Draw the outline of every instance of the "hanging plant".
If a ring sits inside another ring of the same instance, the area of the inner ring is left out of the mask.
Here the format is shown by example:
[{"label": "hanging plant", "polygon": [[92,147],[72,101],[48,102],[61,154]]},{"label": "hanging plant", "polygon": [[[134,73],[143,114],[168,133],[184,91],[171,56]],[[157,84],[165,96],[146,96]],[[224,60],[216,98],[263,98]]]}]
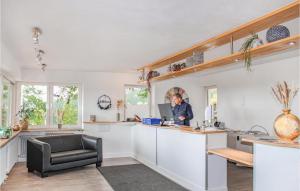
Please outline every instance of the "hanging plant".
[{"label": "hanging plant", "polygon": [[151,82],[150,81],[151,79],[160,75],[160,73],[156,71],[149,71],[146,77],[147,85],[147,89],[150,94],[151,92]]},{"label": "hanging plant", "polygon": [[247,70],[247,71],[251,71],[252,60],[251,53],[251,49],[256,47],[262,45],[263,43],[261,39],[259,39],[258,34],[252,34],[252,36],[247,39],[246,40],[243,44],[240,50],[241,51],[244,53],[244,60],[245,66]]}]

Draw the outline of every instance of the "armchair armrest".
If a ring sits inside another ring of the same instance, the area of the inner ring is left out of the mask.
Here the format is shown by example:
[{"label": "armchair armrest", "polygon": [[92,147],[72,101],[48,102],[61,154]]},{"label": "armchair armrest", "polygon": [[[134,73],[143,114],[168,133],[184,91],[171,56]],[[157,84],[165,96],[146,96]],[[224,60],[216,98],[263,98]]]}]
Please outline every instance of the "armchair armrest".
[{"label": "armchair armrest", "polygon": [[27,166],[28,170],[36,170],[42,173],[42,172],[46,172],[49,168],[50,166],[51,148],[49,144],[38,140],[33,138],[31,138],[27,140]]},{"label": "armchair armrest", "polygon": [[102,162],[103,158],[102,153],[102,138],[95,137],[87,135],[82,135],[82,138],[83,146],[85,149],[89,149],[97,151],[97,160],[98,162]]}]

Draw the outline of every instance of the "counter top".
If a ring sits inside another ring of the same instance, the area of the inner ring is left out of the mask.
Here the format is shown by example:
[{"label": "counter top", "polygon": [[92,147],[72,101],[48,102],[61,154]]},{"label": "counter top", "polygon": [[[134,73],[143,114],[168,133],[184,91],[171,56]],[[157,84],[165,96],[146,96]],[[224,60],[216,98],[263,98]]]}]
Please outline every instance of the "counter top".
[{"label": "counter top", "polygon": [[42,132],[40,131],[45,132],[58,132],[73,131],[83,131],[83,129],[79,128],[64,128],[60,129],[56,128],[30,128],[26,130],[22,130],[21,132]]},{"label": "counter top", "polygon": [[293,148],[300,149],[300,143],[298,142],[287,142],[279,140],[260,140],[259,138],[249,137],[244,137],[246,138],[242,138],[242,142],[252,144],[262,144],[274,146],[281,147]]},{"label": "counter top", "polygon": [[195,130],[191,127],[187,126],[181,126],[177,127],[173,126],[166,126],[150,125],[146,125],[142,124],[142,125],[147,126],[158,128],[165,129],[169,129],[176,130],[187,133],[200,134],[213,134],[220,133],[224,133],[227,131],[215,129],[211,130],[204,130],[206,131],[200,130]]},{"label": "counter top", "polygon": [[13,131],[12,136],[10,138],[4,139],[0,139],[0,148],[2,148],[3,147],[16,137],[21,131]]},{"label": "counter top", "polygon": [[7,144],[12,140],[18,135],[23,132],[66,132],[79,131],[83,131],[83,129],[77,128],[64,128],[60,129],[56,128],[30,128],[26,130],[17,131],[13,131],[12,136],[10,138],[4,139],[0,139],[0,148],[4,147]]},{"label": "counter top", "polygon": [[132,124],[141,123],[139,122],[134,122],[120,121],[98,121],[94,122],[90,121],[86,121],[82,123],[87,124]]}]

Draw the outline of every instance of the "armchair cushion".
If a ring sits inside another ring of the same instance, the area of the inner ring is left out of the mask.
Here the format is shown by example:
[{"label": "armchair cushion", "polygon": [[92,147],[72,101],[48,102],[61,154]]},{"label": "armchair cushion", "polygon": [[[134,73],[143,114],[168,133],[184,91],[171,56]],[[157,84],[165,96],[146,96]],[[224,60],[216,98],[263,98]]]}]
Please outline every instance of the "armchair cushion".
[{"label": "armchair cushion", "polygon": [[59,152],[55,153],[51,153],[51,164],[55,164],[71,162],[86,159],[93,158],[97,157],[97,152],[92,150],[88,150],[83,149],[79,150],[75,150]]}]

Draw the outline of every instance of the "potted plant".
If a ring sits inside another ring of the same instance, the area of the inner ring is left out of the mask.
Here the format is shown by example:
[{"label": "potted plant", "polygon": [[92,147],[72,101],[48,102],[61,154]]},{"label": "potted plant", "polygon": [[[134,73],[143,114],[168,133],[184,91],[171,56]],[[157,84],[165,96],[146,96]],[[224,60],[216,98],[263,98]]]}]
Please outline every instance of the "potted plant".
[{"label": "potted plant", "polygon": [[293,99],[294,99],[298,92],[298,88],[292,88],[288,86],[287,82],[284,81],[283,83],[279,83],[274,87],[272,89],[273,93],[275,97],[282,106],[283,107],[282,112],[275,120],[274,124],[274,128],[275,132],[280,139],[286,141],[292,141],[297,138],[300,134],[300,122],[299,118],[291,113],[291,106]]},{"label": "potted plant", "polygon": [[58,92],[57,91],[54,95],[55,99],[55,105],[57,117],[56,119],[57,123],[59,129],[61,129],[64,123],[64,117],[69,105],[70,105],[72,98],[75,97],[77,89],[75,86],[70,86],[66,87],[61,87]]},{"label": "potted plant", "polygon": [[29,119],[34,115],[34,111],[35,111],[33,106],[29,104],[24,104],[20,106],[20,110],[18,111],[17,115],[19,118],[20,122],[20,126],[22,130],[24,130],[28,129],[29,123]]},{"label": "potted plant", "polygon": [[240,50],[241,51],[244,53],[244,60],[245,66],[247,70],[247,71],[251,71],[251,66],[252,62],[251,51],[250,51],[251,49],[261,45],[263,44],[263,42],[258,36],[258,34],[253,34],[248,38],[247,38],[245,42],[243,44]]},{"label": "potted plant", "polygon": [[121,100],[117,100],[117,105],[116,103],[117,107],[117,112],[118,110],[117,115],[117,121],[120,121],[120,110],[124,105],[124,104],[123,100],[119,99]]}]

